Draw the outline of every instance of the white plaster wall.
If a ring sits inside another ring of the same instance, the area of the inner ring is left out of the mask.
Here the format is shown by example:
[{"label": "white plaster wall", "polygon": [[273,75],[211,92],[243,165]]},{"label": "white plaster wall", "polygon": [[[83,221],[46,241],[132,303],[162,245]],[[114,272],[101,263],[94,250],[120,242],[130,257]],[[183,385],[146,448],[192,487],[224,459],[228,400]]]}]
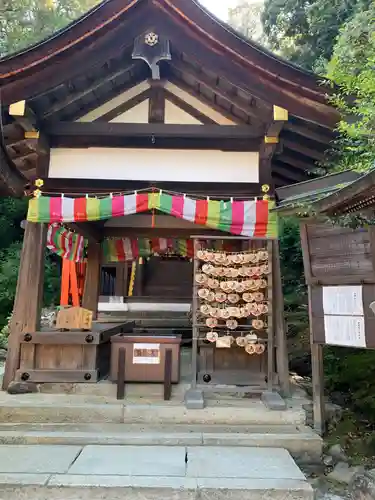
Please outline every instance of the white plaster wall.
[{"label": "white plaster wall", "polygon": [[175,85],[167,81],[165,88],[175,95],[183,100],[213,120],[220,125],[237,125],[234,121],[228,119],[220,113],[213,109],[196,98]]},{"label": "white plaster wall", "polygon": [[165,106],[165,124],[172,124],[201,125],[202,123],[198,120],[171,102],[166,99]]},{"label": "white plaster wall", "polygon": [[148,123],[149,107],[149,100],[147,99],[129,110],[110,121],[110,123],[135,123],[142,124]]},{"label": "white plaster wall", "polygon": [[75,149],[63,148],[52,148],[50,157],[49,178],[55,178],[76,179],[161,181],[186,182],[255,183],[259,181],[259,155],[255,152],[228,152],[208,150],[167,150],[111,148],[79,148]]}]

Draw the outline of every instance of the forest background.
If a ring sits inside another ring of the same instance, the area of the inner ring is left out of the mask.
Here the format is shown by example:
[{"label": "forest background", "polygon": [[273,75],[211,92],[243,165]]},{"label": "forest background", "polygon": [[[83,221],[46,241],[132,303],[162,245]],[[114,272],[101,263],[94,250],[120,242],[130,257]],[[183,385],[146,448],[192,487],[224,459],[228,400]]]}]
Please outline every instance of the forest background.
[{"label": "forest background", "polygon": [[[350,168],[363,171],[373,168],[375,156],[375,3],[371,0],[267,0],[257,3],[239,0],[237,6],[229,11],[229,23],[240,32],[299,66],[330,78],[340,86],[341,90],[332,100],[351,119],[338,124],[339,138],[333,146],[335,150],[331,163],[322,166],[331,172]],[[98,0],[0,0],[0,58],[41,40],[69,23],[97,4]],[[308,337],[307,296],[305,287],[297,220],[283,219],[281,231],[281,253],[286,314],[291,348],[291,367],[302,375],[309,375],[310,363]],[[338,394],[358,413],[373,420],[375,413],[375,353],[371,351],[329,348],[325,350],[326,385],[331,394]],[[6,334],[6,327],[13,305],[23,233],[20,225],[25,216],[28,201],[8,198],[0,198],[0,326]],[[59,269],[55,261],[46,255],[45,305],[55,304],[59,295]],[[344,97],[348,95],[354,95],[349,108]],[[6,335],[1,340],[6,343]]]}]

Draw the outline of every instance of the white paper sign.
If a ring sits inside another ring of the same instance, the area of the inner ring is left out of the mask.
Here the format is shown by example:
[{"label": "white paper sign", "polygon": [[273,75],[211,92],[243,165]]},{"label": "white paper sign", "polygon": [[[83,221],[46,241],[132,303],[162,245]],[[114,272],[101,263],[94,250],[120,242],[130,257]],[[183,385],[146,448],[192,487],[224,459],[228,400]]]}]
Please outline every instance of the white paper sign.
[{"label": "white paper sign", "polygon": [[345,316],[325,315],[324,319],[325,335],[326,343],[332,345],[352,347],[366,347],[365,328],[364,316]]},{"label": "white paper sign", "polygon": [[109,303],[112,304],[123,304],[124,302],[124,297],[120,296],[110,296],[109,299]]},{"label": "white paper sign", "polygon": [[133,364],[160,364],[160,344],[148,343],[135,343],[133,347]]},{"label": "white paper sign", "polygon": [[323,310],[325,315],[356,315],[361,316],[364,314],[362,292],[362,286],[328,286],[323,288]]}]

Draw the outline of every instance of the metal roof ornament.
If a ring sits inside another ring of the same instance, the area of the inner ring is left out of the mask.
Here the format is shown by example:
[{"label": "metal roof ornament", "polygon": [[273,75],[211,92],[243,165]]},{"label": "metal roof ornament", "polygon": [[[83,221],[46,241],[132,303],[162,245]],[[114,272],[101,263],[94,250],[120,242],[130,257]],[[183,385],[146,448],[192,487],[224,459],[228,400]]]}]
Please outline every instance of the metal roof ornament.
[{"label": "metal roof ornament", "polygon": [[150,67],[152,74],[152,80],[160,80],[160,70],[159,63],[163,60],[171,60],[170,43],[168,39],[152,31],[150,31],[145,34],[139,36],[135,39],[133,48],[132,59],[140,59],[146,62],[146,64]]}]

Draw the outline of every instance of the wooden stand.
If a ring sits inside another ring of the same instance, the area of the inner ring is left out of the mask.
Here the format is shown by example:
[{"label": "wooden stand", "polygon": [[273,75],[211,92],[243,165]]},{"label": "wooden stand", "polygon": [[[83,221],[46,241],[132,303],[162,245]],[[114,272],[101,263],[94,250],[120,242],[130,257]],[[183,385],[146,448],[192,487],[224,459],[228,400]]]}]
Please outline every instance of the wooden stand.
[{"label": "wooden stand", "polygon": [[91,331],[71,331],[67,332],[55,331],[44,331],[25,333],[21,339],[20,367],[17,373],[17,380],[28,381],[38,383],[52,383],[56,382],[63,383],[94,383],[100,378],[109,374],[110,362],[110,337],[119,333],[131,330],[133,323],[117,324],[104,324],[94,323]]},{"label": "wooden stand", "polygon": [[[283,394],[289,394],[289,379],[284,322],[284,318],[279,261],[274,261],[274,255],[278,250],[277,242],[257,239],[251,240],[241,237],[210,237],[206,236],[194,236],[195,257],[194,262],[194,277],[198,270],[198,261],[196,254],[199,247],[199,238],[206,240],[214,239],[231,240],[241,240],[245,243],[251,243],[253,249],[266,246],[268,252],[270,272],[268,276],[267,299],[269,303],[268,326],[268,334],[265,340],[267,344],[267,354],[254,358],[244,353],[242,348],[233,346],[229,349],[217,349],[212,345],[205,345],[199,339],[201,326],[198,320],[198,287],[194,279],[192,303],[193,333],[192,362],[192,379],[189,393],[204,392],[224,392],[261,393],[267,390],[270,394],[276,388],[282,390]],[[277,370],[275,366],[275,351],[277,362]],[[212,370],[211,373],[206,369],[210,366]],[[277,336],[275,343],[275,332]],[[188,405],[188,395],[186,400]]]}]

